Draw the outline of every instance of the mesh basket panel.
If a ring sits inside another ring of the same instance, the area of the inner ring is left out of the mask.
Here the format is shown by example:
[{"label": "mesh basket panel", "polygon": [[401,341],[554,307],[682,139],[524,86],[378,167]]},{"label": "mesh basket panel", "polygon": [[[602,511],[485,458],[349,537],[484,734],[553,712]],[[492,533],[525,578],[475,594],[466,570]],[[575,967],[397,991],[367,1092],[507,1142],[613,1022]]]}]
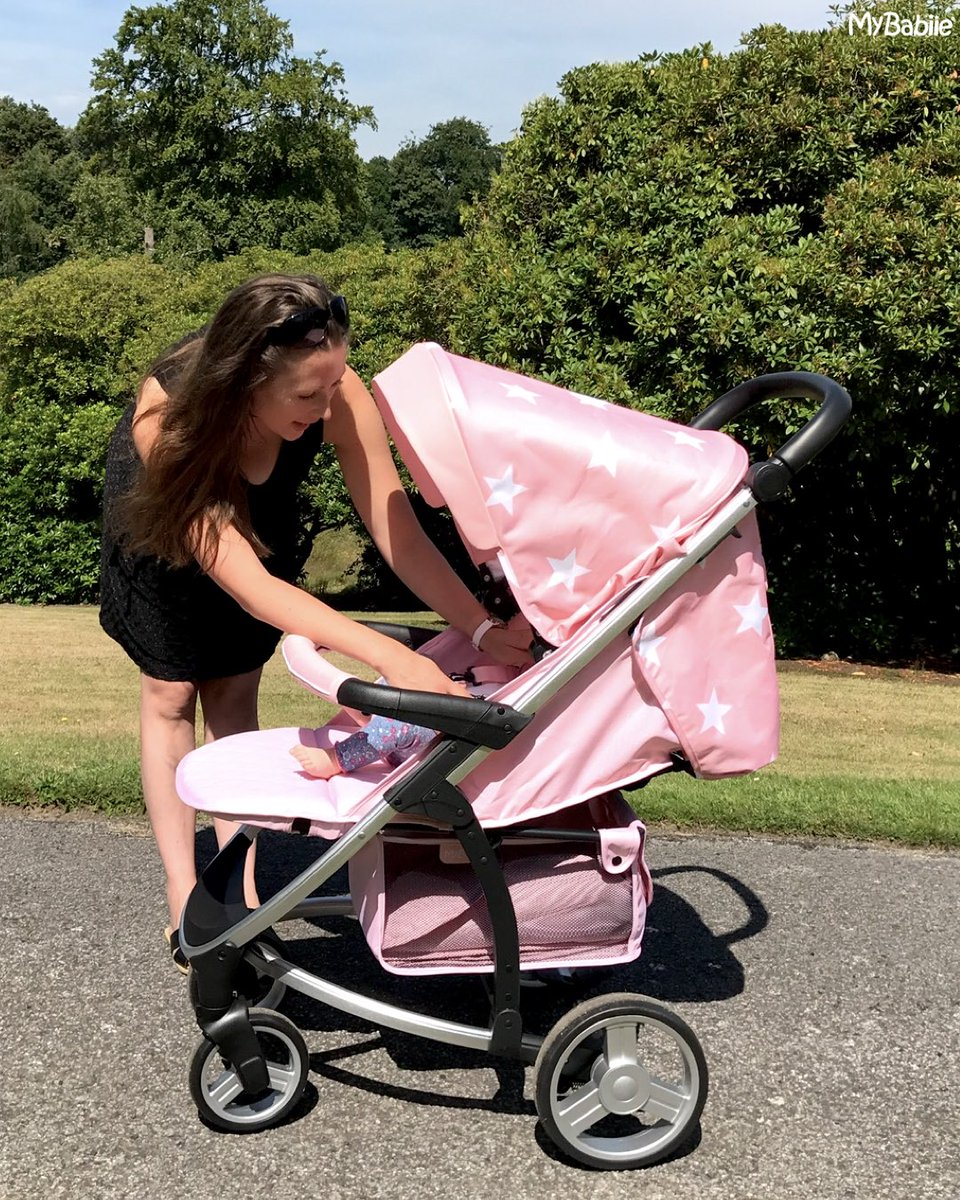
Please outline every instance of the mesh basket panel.
[{"label": "mesh basket panel", "polygon": [[[548,850],[503,843],[502,866],[517,915],[522,961],[563,961],[583,947],[595,958],[622,956],[635,921],[634,872],[612,875],[602,871],[595,852],[577,853],[566,847]],[[386,906],[382,944],[382,955],[398,966],[462,963],[467,966],[492,963],[492,933],[480,883],[469,866],[442,864],[437,845],[384,844]]]}]

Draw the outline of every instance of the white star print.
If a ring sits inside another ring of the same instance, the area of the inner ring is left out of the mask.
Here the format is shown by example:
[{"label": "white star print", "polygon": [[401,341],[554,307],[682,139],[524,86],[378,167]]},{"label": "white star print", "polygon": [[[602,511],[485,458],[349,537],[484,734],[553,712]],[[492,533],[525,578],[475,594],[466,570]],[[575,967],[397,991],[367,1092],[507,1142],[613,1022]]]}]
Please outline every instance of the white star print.
[{"label": "white star print", "polygon": [[680,517],[678,515],[674,517],[669,526],[651,526],[651,527],[659,542],[675,539],[677,533],[680,527]]},{"label": "white star print", "polygon": [[506,391],[506,399],[522,399],[532,404],[536,404],[538,399],[538,393],[532,391],[519,385],[502,383],[500,384]]},{"label": "white star print", "polygon": [[763,637],[763,622],[769,610],[761,604],[760,591],[756,589],[748,605],[737,605],[733,606],[740,615],[742,622],[735,633],[739,634],[752,629],[759,636]]},{"label": "white star print", "polygon": [[486,507],[503,506],[509,514],[513,515],[513,504],[516,496],[528,490],[524,485],[515,484],[513,476],[513,466],[511,463],[501,479],[484,477],[487,484],[491,489],[490,495],[486,502]]},{"label": "white star print", "polygon": [[723,719],[724,715],[734,706],[721,704],[718,699],[715,687],[707,703],[697,705],[704,718],[704,722],[700,732],[702,733],[712,728],[722,734],[726,734]]},{"label": "white star print", "polygon": [[693,436],[682,431],[668,431],[670,436],[674,439],[676,445],[679,446],[683,445],[693,447],[699,452],[703,452],[704,448],[704,442],[700,439]]},{"label": "white star print", "polygon": [[582,405],[595,408],[604,409],[608,407],[608,402],[576,392],[572,393]]},{"label": "white star print", "polygon": [[666,640],[665,636],[656,636],[656,622],[652,622],[644,627],[641,637],[636,641],[636,649],[644,660],[654,665],[661,665],[657,647]]},{"label": "white star print", "polygon": [[616,476],[620,453],[620,449],[608,429],[599,442],[595,443],[592,448],[592,456],[587,468],[591,469],[601,467],[607,470],[612,477]]},{"label": "white star print", "polygon": [[564,559],[546,558],[553,573],[546,585],[547,589],[556,586],[562,583],[568,590],[573,591],[575,581],[579,576],[589,573],[589,569],[576,565],[576,551],[572,550]]}]

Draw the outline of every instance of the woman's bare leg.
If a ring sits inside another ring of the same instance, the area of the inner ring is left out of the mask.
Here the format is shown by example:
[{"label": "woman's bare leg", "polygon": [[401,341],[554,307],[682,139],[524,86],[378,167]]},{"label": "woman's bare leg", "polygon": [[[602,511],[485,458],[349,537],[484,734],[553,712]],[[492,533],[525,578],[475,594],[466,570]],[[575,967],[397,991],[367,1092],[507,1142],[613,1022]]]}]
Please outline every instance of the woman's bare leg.
[{"label": "woman's bare leg", "polygon": [[195,850],[195,812],[180,800],[175,787],[175,772],[180,760],[195,747],[195,727],[197,688],[194,683],[162,681],[141,673],[140,735],[141,739],[141,776],[144,799],[166,878],[166,892],[171,925],[176,928],[184,904],[196,881]]},{"label": "woman's bare leg", "polygon": [[[204,722],[204,744],[229,735],[259,729],[257,703],[262,667],[241,675],[201,681],[198,686]],[[255,859],[255,843],[248,853],[244,871],[244,892],[247,905],[252,908],[260,906],[254,877]],[[219,818],[213,818],[218,845],[223,846],[239,827],[238,823]]]}]

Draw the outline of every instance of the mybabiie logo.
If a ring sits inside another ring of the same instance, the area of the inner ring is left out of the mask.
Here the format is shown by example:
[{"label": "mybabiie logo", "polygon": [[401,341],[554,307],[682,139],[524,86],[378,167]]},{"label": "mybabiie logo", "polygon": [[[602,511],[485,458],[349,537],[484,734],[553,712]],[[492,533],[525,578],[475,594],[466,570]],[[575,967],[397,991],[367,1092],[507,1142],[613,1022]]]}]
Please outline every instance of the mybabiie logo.
[{"label": "mybabiie logo", "polygon": [[885,11],[877,14],[868,12],[860,13],[851,12],[847,14],[847,26],[850,36],[857,30],[873,36],[904,36],[913,37],[948,36],[953,32],[954,24],[953,19],[934,15],[919,15],[908,17],[892,11]]}]

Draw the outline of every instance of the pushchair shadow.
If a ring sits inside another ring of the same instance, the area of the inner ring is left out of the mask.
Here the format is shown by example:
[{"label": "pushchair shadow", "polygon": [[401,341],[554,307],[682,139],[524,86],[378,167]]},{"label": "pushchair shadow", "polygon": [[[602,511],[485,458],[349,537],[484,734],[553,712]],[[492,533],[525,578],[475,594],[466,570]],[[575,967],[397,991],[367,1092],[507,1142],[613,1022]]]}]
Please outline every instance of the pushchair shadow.
[{"label": "pushchair shadow", "polygon": [[[711,1002],[729,999],[742,993],[746,984],[743,966],[731,948],[734,944],[760,934],[769,923],[769,913],[760,897],[741,880],[721,869],[692,865],[654,869],[651,873],[655,883],[654,899],[648,914],[644,937],[644,953],[638,961],[624,968],[617,984],[666,1002]],[[747,912],[744,921],[732,931],[717,933],[706,922],[688,899],[663,883],[668,877],[689,876],[713,878],[733,894]],[[673,948],[682,946],[683,954],[676,954]]]},{"label": "pushchair shadow", "polygon": [[[316,861],[331,844],[319,838],[292,835],[271,830],[261,830],[257,839],[257,881],[261,899],[267,898]],[[195,842],[198,871],[202,871],[216,856],[218,848],[213,826],[205,826],[197,831]],[[330,893],[347,890],[346,870],[337,873],[321,890]]]},{"label": "pushchair shadow", "polygon": [[[385,1031],[360,1042],[310,1054],[310,1070],[319,1077],[376,1095],[428,1107],[496,1112],[514,1115],[536,1116],[534,1103],[524,1097],[526,1070],[522,1064],[504,1061],[491,1061],[489,1055],[454,1047],[439,1047],[434,1042],[421,1053],[422,1040],[407,1034]],[[429,1071],[433,1076],[428,1087],[422,1088],[387,1081],[344,1066],[343,1062],[382,1049],[397,1069],[407,1072],[417,1070]],[[491,1071],[497,1079],[497,1090],[490,1096],[469,1096],[437,1092],[435,1082],[435,1072],[451,1071],[462,1072],[479,1069]]]}]

